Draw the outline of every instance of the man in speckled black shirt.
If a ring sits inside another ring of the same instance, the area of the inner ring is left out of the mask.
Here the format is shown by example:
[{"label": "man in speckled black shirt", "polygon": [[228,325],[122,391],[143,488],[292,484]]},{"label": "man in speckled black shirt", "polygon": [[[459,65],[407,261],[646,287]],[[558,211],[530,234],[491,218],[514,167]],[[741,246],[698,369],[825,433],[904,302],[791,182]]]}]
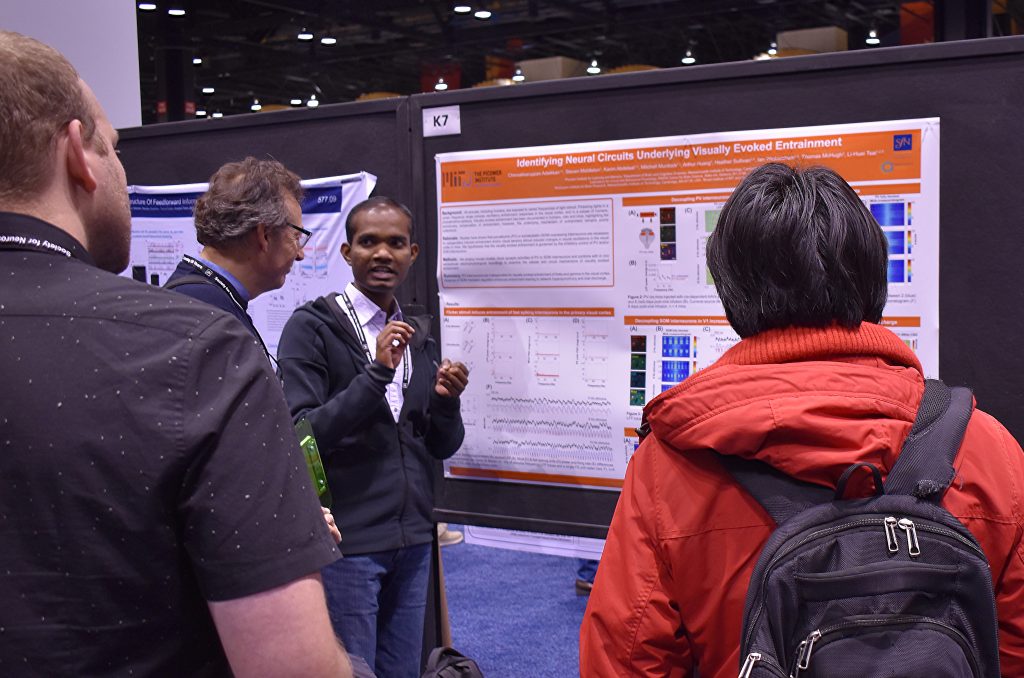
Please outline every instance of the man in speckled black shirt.
[{"label": "man in speckled black shirt", "polygon": [[331,630],[318,571],[338,557],[316,501],[276,378],[245,328],[223,311],[114,275],[128,263],[130,222],[124,172],[114,150],[118,136],[90,90],[60,54],[33,39],[0,30],[0,404],[0,675],[350,675],[350,667]]}]

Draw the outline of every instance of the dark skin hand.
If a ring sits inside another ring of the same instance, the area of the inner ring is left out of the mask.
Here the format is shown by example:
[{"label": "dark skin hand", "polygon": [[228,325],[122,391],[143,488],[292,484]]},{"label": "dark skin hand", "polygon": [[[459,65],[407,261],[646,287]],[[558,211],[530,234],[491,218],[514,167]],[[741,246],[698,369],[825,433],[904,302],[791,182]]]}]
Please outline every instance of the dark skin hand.
[{"label": "dark skin hand", "polygon": [[445,358],[437,369],[435,391],[439,395],[445,397],[459,397],[468,384],[469,369],[461,362],[453,362]]},{"label": "dark skin hand", "polygon": [[[376,361],[390,368],[396,368],[403,356],[407,346],[415,330],[411,325],[401,321],[389,321],[376,339]],[[453,362],[445,358],[437,368],[435,379],[435,390],[438,395],[445,397],[459,397],[468,384],[469,369],[461,362]]]},{"label": "dark skin hand", "polygon": [[405,322],[393,320],[388,322],[378,336],[376,342],[376,361],[390,368],[395,368],[399,363],[412,336],[415,332],[414,328]]}]

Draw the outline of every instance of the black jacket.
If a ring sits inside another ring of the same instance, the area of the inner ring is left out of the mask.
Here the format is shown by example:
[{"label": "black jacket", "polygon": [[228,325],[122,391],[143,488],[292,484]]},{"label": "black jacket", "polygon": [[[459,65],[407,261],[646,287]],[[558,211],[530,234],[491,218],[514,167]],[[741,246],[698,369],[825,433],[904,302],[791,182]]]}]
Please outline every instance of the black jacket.
[{"label": "black jacket", "polygon": [[392,382],[395,370],[367,360],[351,324],[331,294],[301,306],[290,318],[281,335],[278,354],[286,398],[295,421],[304,416],[310,421],[322,455],[334,504],[332,509],[344,539],[339,546],[344,554],[362,554],[429,542],[432,537],[433,482],[436,460],[446,459],[456,452],[464,438],[459,399],[439,396],[434,390],[436,363],[441,359],[436,342],[430,335],[429,316],[405,317],[416,330],[405,357],[412,356],[412,374],[399,421],[395,422],[385,397],[387,385]]}]

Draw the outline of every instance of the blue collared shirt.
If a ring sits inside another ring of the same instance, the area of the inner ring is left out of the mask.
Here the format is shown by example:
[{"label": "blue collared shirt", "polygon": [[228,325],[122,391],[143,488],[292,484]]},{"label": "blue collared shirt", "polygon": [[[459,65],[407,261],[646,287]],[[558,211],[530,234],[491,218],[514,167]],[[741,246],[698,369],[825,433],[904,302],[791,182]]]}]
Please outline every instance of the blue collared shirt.
[{"label": "blue collared shirt", "polygon": [[251,299],[250,294],[235,276],[219,265],[197,256],[196,258],[201,261],[227,280],[238,293],[242,301],[247,305]]}]

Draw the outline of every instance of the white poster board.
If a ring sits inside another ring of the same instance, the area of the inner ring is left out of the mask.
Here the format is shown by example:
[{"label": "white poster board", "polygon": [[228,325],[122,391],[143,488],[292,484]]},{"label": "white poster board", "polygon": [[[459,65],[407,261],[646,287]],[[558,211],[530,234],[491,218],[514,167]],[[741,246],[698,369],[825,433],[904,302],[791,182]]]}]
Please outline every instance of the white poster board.
[{"label": "white poster board", "polygon": [[440,154],[436,156],[439,242],[438,269],[443,355],[466,362],[475,382],[462,398],[466,437],[461,450],[445,464],[446,477],[612,489],[619,487],[636,444],[643,403],[711,364],[739,339],[729,326],[706,267],[704,246],[731,191],[749,171],[769,161],[832,167],[851,183],[882,227],[889,242],[889,300],[882,320],[917,353],[928,377],[938,373],[939,121],[934,118]]}]

